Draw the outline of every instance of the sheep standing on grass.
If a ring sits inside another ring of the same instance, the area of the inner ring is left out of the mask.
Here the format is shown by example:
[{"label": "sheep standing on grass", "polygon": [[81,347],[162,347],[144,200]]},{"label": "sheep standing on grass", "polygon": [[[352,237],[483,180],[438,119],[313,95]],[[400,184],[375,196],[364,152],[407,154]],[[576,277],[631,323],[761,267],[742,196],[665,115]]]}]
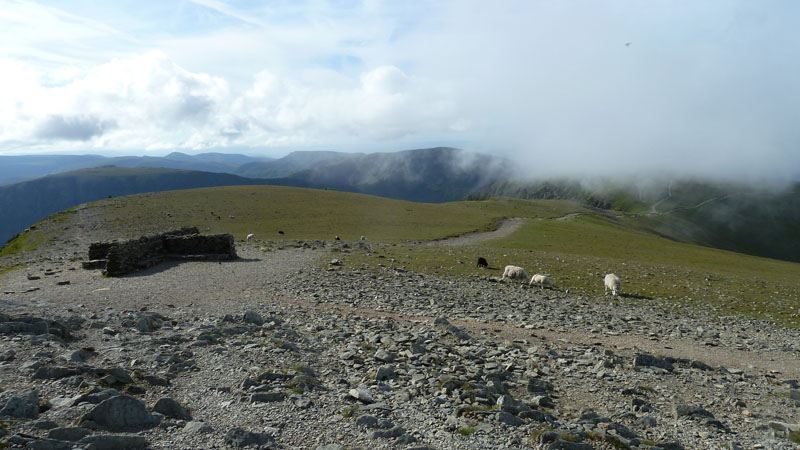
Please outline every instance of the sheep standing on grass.
[{"label": "sheep standing on grass", "polygon": [[246,240],[247,242],[251,242],[254,238],[254,234],[253,233],[246,235]]},{"label": "sheep standing on grass", "polygon": [[531,279],[529,285],[533,285],[535,284],[542,288],[546,287],[552,289],[553,287],[552,282],[548,276],[541,274],[535,274]]},{"label": "sheep standing on grass", "polygon": [[620,278],[616,275],[612,273],[613,274],[607,274],[604,279],[604,295],[607,295],[607,291],[611,290],[613,296],[617,295],[621,289],[621,282]]},{"label": "sheep standing on grass", "polygon": [[501,281],[503,281],[507,278],[511,280],[521,280],[524,282],[530,278],[523,268],[516,266],[510,265],[506,265]]},{"label": "sheep standing on grass", "polygon": [[477,261],[477,267],[480,268],[488,268],[488,263],[486,259],[482,257],[479,257]]}]

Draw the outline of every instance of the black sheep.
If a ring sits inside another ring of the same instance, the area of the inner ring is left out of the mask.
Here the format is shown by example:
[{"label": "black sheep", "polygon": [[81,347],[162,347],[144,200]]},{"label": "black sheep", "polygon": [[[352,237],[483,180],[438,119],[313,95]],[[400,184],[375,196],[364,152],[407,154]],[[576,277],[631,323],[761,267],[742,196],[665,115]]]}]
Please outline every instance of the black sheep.
[{"label": "black sheep", "polygon": [[488,267],[488,263],[486,259],[482,257],[479,257],[477,263],[477,267],[480,268],[486,268]]}]

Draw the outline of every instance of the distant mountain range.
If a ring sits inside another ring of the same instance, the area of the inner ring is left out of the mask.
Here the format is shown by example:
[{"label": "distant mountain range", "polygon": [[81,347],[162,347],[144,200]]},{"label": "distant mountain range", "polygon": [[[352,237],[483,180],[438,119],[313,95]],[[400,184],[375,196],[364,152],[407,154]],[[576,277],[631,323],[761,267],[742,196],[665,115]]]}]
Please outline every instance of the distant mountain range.
[{"label": "distant mountain range", "polygon": [[0,157],[0,180],[56,172],[61,168],[92,166],[0,187],[0,244],[45,216],[79,204],[107,197],[157,191],[231,185],[262,184],[316,188],[369,194],[398,199],[431,203],[461,200],[479,200],[497,197],[532,199],[571,199],[596,208],[628,212],[625,219],[632,226],[676,240],[756,255],[800,262],[800,182],[777,190],[735,184],[695,180],[650,181],[643,186],[624,180],[595,180],[557,179],[534,181],[520,181],[514,177],[516,170],[513,161],[451,148],[439,147],[387,153],[294,152],[276,161],[245,156],[214,153],[191,155],[175,152],[162,158],[146,157],[106,158],[94,155],[62,156]]},{"label": "distant mountain range", "polygon": [[242,176],[252,178],[262,178],[267,179],[288,177],[298,172],[309,168],[319,163],[340,158],[348,158],[351,154],[338,152],[326,151],[300,151],[293,152],[284,157],[277,160],[248,162],[241,165],[231,173]]},{"label": "distant mountain range", "polygon": [[[157,191],[231,185],[264,184],[340,190],[422,202],[441,202],[461,199],[474,189],[508,175],[511,168],[510,161],[451,148],[434,148],[391,153],[353,154],[330,152],[295,152],[281,159],[269,161],[256,161],[244,155],[207,154],[192,156],[175,152],[163,158],[139,157],[105,158],[98,159],[90,155],[70,157],[12,157],[22,173],[30,174],[36,171],[53,171],[56,163],[77,165],[114,162],[115,164],[69,171],[0,187],[0,212],[4,218],[0,225],[0,242],[5,242],[17,233],[50,214],[87,202],[107,197]],[[234,174],[170,168],[154,168],[149,165],[159,163],[187,167],[207,166],[237,172],[270,175],[274,178],[246,178]]]},{"label": "distant mountain range", "polygon": [[432,203],[461,200],[468,194],[483,185],[513,174],[513,162],[501,158],[467,152],[459,149],[438,147],[430,149],[404,151],[391,153],[349,154],[322,160],[306,168],[281,179],[269,179],[269,184],[304,187],[323,188],[349,192],[355,192],[411,201]]},{"label": "distant mountain range", "polygon": [[210,153],[191,155],[178,152],[174,152],[162,157],[138,156],[106,157],[98,155],[42,155],[20,156],[0,156],[0,186],[29,180],[52,174],[87,168],[104,166],[133,167],[155,167],[235,174],[236,170],[245,164],[270,162],[273,158],[252,157],[238,154]]},{"label": "distant mountain range", "polygon": [[17,233],[49,215],[82,203],[107,198],[147,192],[233,185],[259,184],[253,180],[233,175],[227,174],[159,168],[130,168],[109,166],[72,171],[5,186],[0,186],[0,210],[4,219],[0,224],[0,240],[4,243]]}]

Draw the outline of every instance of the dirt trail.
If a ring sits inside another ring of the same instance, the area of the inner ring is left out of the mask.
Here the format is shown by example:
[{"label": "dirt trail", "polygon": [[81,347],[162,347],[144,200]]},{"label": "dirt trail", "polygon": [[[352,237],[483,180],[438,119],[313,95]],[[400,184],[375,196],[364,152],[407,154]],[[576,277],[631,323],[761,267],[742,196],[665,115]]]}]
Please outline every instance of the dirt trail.
[{"label": "dirt trail", "polygon": [[[496,230],[485,232],[473,232],[454,237],[426,243],[426,245],[468,246],[469,245],[474,245],[488,241],[505,237],[518,230],[524,224],[525,218],[512,218],[504,220]],[[581,215],[583,213],[571,213],[563,216],[552,218],[540,218],[535,220],[550,220],[561,221],[570,219]]]},{"label": "dirt trail", "polygon": [[500,238],[507,236],[517,230],[524,222],[524,218],[512,218],[503,221],[496,230],[488,232],[476,232],[468,233],[455,237],[436,241],[428,243],[427,245],[437,245],[460,246],[475,245],[487,241]]}]

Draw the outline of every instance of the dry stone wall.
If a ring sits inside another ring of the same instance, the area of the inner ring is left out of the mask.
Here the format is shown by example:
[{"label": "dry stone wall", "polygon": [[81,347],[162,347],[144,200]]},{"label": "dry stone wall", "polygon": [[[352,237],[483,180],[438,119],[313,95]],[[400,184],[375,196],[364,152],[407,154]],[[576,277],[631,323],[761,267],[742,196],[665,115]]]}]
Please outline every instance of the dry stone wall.
[{"label": "dry stone wall", "polygon": [[196,227],[185,227],[180,229],[150,236],[144,236],[134,240],[91,243],[89,250],[89,261],[85,262],[83,266],[88,269],[102,269],[107,276],[118,276],[147,268],[167,260],[185,260],[189,259],[214,260],[227,260],[237,258],[233,236],[229,234],[201,235]]}]

